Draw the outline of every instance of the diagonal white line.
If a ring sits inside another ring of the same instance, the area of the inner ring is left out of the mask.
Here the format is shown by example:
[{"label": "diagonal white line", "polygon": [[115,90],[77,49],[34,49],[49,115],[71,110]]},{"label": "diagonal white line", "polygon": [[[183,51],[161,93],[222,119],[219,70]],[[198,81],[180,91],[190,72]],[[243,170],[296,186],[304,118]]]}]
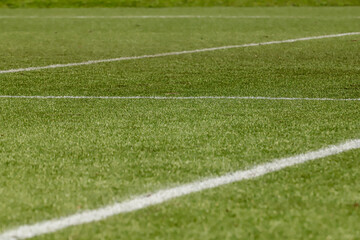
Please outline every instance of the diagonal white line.
[{"label": "diagonal white line", "polygon": [[279,97],[273,97],[251,96],[181,96],[177,97],[155,96],[20,96],[4,95],[0,95],[0,99],[112,99],[116,100],[116,99],[120,100],[133,99],[142,99],[165,100],[180,100],[203,99],[229,99],[252,100],[284,100],[293,101],[297,100],[316,101],[360,101],[360,98],[301,98]]},{"label": "diagonal white line", "polygon": [[216,177],[194,182],[176,187],[168,189],[161,190],[149,195],[137,196],[130,200],[103,207],[98,209],[81,212],[69,216],[28,225],[21,226],[15,229],[4,232],[0,235],[0,240],[6,240],[25,239],[57,231],[68,227],[102,220],[115,215],[122,213],[130,212],[145,208],[149,206],[163,203],[172,199],[193,193],[244,180],[258,177],[269,173],[278,171],[284,168],[307,162],[313,160],[337,154],[351,150],[360,148],[360,139],[353,139],[337,145],[332,145],[322,149],[301,154],[291,157],[276,159],[267,163],[258,165],[248,170],[243,170]]},{"label": "diagonal white line", "polygon": [[214,51],[219,50],[239,48],[259,46],[266,45],[286,43],[290,43],[295,42],[312,40],[319,39],[331,38],[347,36],[356,35],[360,35],[360,32],[351,32],[347,33],[336,34],[317,36],[300,38],[284,40],[277,41],[273,41],[258,43],[253,43],[238,45],[233,45],[208,48],[192,50],[173,52],[162,53],[150,55],[146,55],[129,57],[123,57],[107,59],[96,60],[92,60],[83,62],[62,64],[57,64],[45,66],[37,67],[33,67],[14,69],[4,70],[0,70],[0,74],[21,72],[48,69],[58,68],[71,67],[101,63],[113,62],[120,61],[140,59],[161,57],[179,55],[195,53]]}]

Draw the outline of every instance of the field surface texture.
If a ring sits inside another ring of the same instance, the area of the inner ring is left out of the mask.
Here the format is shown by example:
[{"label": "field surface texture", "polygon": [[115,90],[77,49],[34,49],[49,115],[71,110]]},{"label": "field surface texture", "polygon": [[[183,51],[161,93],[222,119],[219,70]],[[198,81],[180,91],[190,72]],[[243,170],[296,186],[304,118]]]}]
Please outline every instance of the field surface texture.
[{"label": "field surface texture", "polygon": [[[335,239],[354,240],[360,238],[360,146],[335,154],[257,177],[179,197],[156,205],[85,224],[78,224],[55,231],[42,226],[36,235],[25,229],[11,236],[20,227],[100,208],[141,196],[151,197],[154,192],[254,167],[271,161],[314,151],[360,138],[360,28],[360,8],[287,8],[279,8],[70,9],[0,9],[0,240],[27,239],[166,239]],[[113,61],[91,62],[87,65],[55,66],[106,59],[118,59]],[[291,41],[282,40],[342,34],[352,34]],[[221,49],[217,47],[240,45]],[[52,66],[41,69],[35,67]]]},{"label": "field surface texture", "polygon": [[360,6],[360,0],[2,0],[0,3],[0,7],[17,8],[22,8],[27,7],[34,8],[51,8],[55,7],[59,8],[84,7],[185,7],[207,7],[220,6],[243,7],[276,6]]}]

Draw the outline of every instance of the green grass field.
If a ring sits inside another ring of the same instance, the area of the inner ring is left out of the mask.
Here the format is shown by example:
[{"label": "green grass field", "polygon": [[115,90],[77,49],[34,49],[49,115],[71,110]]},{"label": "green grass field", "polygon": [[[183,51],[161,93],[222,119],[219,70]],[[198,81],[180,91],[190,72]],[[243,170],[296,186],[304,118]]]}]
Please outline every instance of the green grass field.
[{"label": "green grass field", "polygon": [[216,6],[241,7],[257,7],[261,6],[265,7],[274,6],[360,6],[360,0],[2,0],[0,3],[0,7],[11,8],[52,8],[91,7],[148,7],[152,8],[167,7],[212,7]]},{"label": "green grass field", "polygon": [[[14,228],[101,207],[139,195],[254,166],[277,158],[288,157],[360,137],[360,101],[274,100],[238,99],[38,99],[0,97],[0,234]],[[360,8],[193,8],[149,9],[0,9],[0,70],[14,69],[80,62],[84,61],[180,51],[360,31]],[[179,55],[22,72],[0,74],[0,96],[161,96],[165,97],[220,96],[249,96],[306,98],[360,99],[360,35],[340,37]],[[289,168],[254,179],[231,184],[189,195],[133,212],[39,236],[32,239],[335,239],[360,239],[360,150],[358,149]],[[134,18],[130,16],[213,16],[200,18]],[[129,16],[129,18],[112,18],[108,16]],[[80,19],[75,16],[92,16]]]}]

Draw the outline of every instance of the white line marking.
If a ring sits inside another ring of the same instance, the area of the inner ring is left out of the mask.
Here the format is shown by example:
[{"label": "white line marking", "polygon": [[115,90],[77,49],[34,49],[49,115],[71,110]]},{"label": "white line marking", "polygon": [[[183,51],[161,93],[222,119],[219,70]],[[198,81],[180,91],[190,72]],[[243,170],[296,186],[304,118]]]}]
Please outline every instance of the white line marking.
[{"label": "white line marking", "polygon": [[160,190],[151,194],[134,197],[133,199],[100,208],[93,210],[89,210],[65,217],[41,222],[30,225],[24,225],[12,230],[7,231],[0,234],[0,240],[6,240],[25,239],[57,231],[69,227],[102,220],[115,215],[122,213],[130,212],[145,208],[149,206],[159,204],[178,197],[228,184],[258,177],[269,173],[278,171],[284,168],[303,163],[313,160],[341,153],[347,151],[360,148],[360,139],[353,139],[337,145],[332,145],[322,149],[301,154],[291,157],[273,160],[273,161],[255,166],[251,169],[238,171],[217,177],[205,179],[176,187],[168,189]]},{"label": "white line marking", "polygon": [[286,19],[343,19],[341,18],[349,19],[360,18],[359,16],[340,16],[336,17],[332,16],[282,16],[276,15],[278,16],[254,15],[249,15],[245,16],[245,15],[238,16],[234,15],[230,16],[218,15],[128,15],[100,16],[40,16],[16,16],[4,15],[0,17],[0,19],[172,19],[170,18],[179,19],[210,19],[214,18],[215,19],[269,19],[273,18]]},{"label": "white line marking", "polygon": [[251,96],[181,96],[177,97],[155,96],[18,96],[4,95],[0,95],[0,98],[7,99],[120,99],[118,100],[125,99],[143,99],[166,100],[175,100],[208,99],[227,99],[262,100],[297,100],[318,101],[360,101],[360,98],[301,98],[279,97],[273,97]]},{"label": "white line marking", "polygon": [[183,51],[162,53],[150,55],[135,56],[129,57],[122,57],[109,59],[93,60],[83,62],[63,64],[57,64],[45,66],[37,67],[31,67],[25,68],[4,70],[0,70],[0,74],[20,72],[31,71],[46,69],[59,68],[70,67],[103,63],[120,61],[140,59],[161,57],[179,55],[195,53],[206,52],[220,50],[238,48],[250,47],[266,45],[286,43],[290,43],[295,42],[312,40],[319,39],[331,38],[347,36],[356,35],[360,35],[360,32],[351,32],[347,33],[336,34],[317,36],[300,38],[284,40],[277,41],[273,41],[258,43],[253,43],[238,45],[223,46],[217,47],[200,49]]}]

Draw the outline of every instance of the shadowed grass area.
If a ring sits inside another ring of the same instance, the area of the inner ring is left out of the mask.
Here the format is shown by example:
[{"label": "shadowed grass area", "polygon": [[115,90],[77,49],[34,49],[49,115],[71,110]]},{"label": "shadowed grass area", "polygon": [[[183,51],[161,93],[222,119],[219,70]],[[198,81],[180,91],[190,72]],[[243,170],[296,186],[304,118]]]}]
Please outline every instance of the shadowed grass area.
[{"label": "shadowed grass area", "polygon": [[179,7],[183,6],[190,7],[196,6],[201,7],[208,6],[222,6],[245,7],[270,6],[360,6],[360,0],[46,0],[4,0],[0,2],[0,7],[19,8],[59,8],[66,7],[64,8],[73,7]]}]

